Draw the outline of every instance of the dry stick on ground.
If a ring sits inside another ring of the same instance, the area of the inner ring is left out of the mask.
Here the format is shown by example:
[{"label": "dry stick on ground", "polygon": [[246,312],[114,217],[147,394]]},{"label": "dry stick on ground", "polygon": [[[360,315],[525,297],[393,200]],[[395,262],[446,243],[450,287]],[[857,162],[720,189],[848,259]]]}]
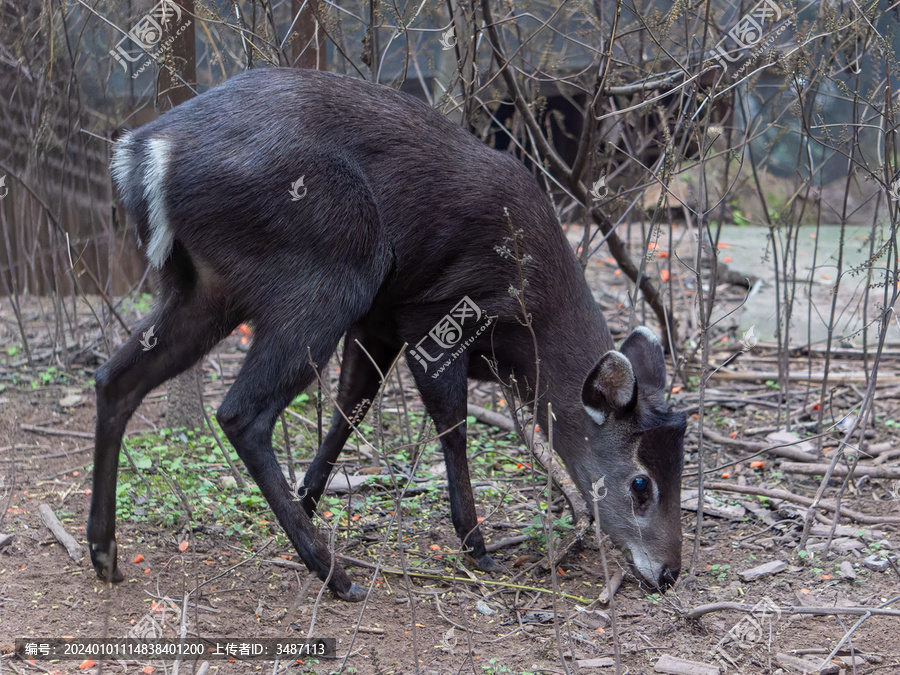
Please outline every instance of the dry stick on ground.
[{"label": "dry stick on ground", "polygon": [[[797,495],[786,490],[748,486],[741,486],[728,483],[716,482],[707,482],[706,487],[710,490],[717,490],[756,495],[774,499],[781,499],[805,506],[812,506],[814,499]],[[871,516],[841,507],[841,515],[863,524],[900,523],[900,517],[890,516]],[[834,512],[837,508],[831,500],[823,500],[817,505],[824,510]]]},{"label": "dry stick on ground", "polygon": [[[872,467],[858,464],[853,470],[853,476],[867,476],[878,479],[900,479],[900,468],[884,467]],[[806,475],[823,475],[829,470],[829,465],[822,463],[810,464],[790,462],[784,462],[780,464],[781,471]],[[850,471],[847,466],[837,465],[832,472],[832,477],[846,477]]]},{"label": "dry stick on ground", "polygon": [[28,425],[23,424],[19,426],[22,430],[40,434],[58,436],[62,436],[89,439],[94,439],[94,434],[93,433],[70,430],[61,430],[43,427]]},{"label": "dry stick on ground", "polygon": [[[746,461],[761,454],[766,453],[802,462],[813,462],[819,458],[814,454],[802,451],[792,446],[811,440],[807,438],[791,443],[773,445],[757,442],[733,439],[704,427],[703,435],[710,440],[723,445],[727,445],[751,451],[753,454],[735,461]],[[729,466],[736,462],[732,462],[723,466]]]},{"label": "dry stick on ground", "polygon": [[[789,606],[781,609],[783,614],[803,614],[827,616],[832,615],[872,615],[900,617],[900,610],[883,609],[883,604],[880,608],[858,607],[825,607]],[[681,615],[684,619],[696,619],[706,614],[717,611],[738,611],[748,613],[754,612],[754,606],[732,602],[718,602],[699,606]],[[885,604],[891,604],[895,599]]]},{"label": "dry stick on ground", "polygon": [[52,510],[47,504],[41,503],[39,507],[39,514],[41,519],[55,537],[66,549],[71,559],[79,564],[83,558],[83,550],[80,544],[65,529]]}]

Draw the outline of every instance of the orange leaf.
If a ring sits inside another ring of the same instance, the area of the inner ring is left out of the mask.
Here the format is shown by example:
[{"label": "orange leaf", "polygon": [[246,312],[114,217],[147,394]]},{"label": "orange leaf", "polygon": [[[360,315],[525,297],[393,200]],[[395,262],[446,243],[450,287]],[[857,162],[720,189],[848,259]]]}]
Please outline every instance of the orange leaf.
[{"label": "orange leaf", "polygon": [[139,563],[143,561],[144,560],[144,556],[140,554],[139,554],[133,559],[133,563]]},{"label": "orange leaf", "polygon": [[325,518],[329,518],[333,516],[333,513],[330,511],[326,511],[323,513],[323,517]]},{"label": "orange leaf", "polygon": [[733,258],[729,256],[725,256],[722,260],[726,263],[730,263],[733,262]]},{"label": "orange leaf", "polygon": [[730,473],[726,472],[721,475],[722,479],[726,479],[730,478]]},{"label": "orange leaf", "polygon": [[660,275],[662,283],[663,282],[668,282],[670,278],[670,274],[669,270],[665,269],[662,269]]},{"label": "orange leaf", "polygon": [[720,243],[716,245],[718,249],[729,249],[733,247],[730,244]]},{"label": "orange leaf", "polygon": [[142,673],[146,675],[150,675],[153,671],[154,670],[152,666],[146,666],[142,669]]},{"label": "orange leaf", "polygon": [[478,523],[480,523],[484,521],[485,520],[484,517],[478,517],[477,520]]},{"label": "orange leaf", "polygon": [[95,661],[91,659],[87,659],[80,664],[78,668],[80,670],[85,670],[91,668],[95,665]]},{"label": "orange leaf", "polygon": [[750,463],[750,467],[753,468],[760,468],[764,467],[765,463],[764,461],[754,461]]},{"label": "orange leaf", "polygon": [[252,332],[250,328],[246,323],[242,323],[238,328],[240,334],[248,336],[252,334]]},{"label": "orange leaf", "polygon": [[148,568],[144,570],[144,574],[148,574],[152,571]]},{"label": "orange leaf", "polygon": [[358,521],[361,517],[359,514],[352,516],[351,519],[353,521]]},{"label": "orange leaf", "polygon": [[832,578],[832,575],[830,574],[822,574],[822,579],[827,580]]},{"label": "orange leaf", "polygon": [[564,571],[561,567],[558,566],[557,569],[557,573],[561,576],[566,576],[565,572]]},{"label": "orange leaf", "polygon": [[653,250],[655,249],[657,245],[656,242],[649,242],[648,245],[648,250]]},{"label": "orange leaf", "polygon": [[621,271],[620,269],[616,269],[615,271],[614,269],[614,276],[616,276],[621,275]]},{"label": "orange leaf", "polygon": [[669,254],[667,252],[663,251],[659,251],[657,255],[661,258],[668,258],[669,256]]},{"label": "orange leaf", "polygon": [[184,551],[189,547],[189,541],[185,540],[179,543],[178,549],[183,552]]},{"label": "orange leaf", "polygon": [[683,388],[681,385],[677,385],[672,388],[672,393],[675,394],[679,393],[682,389]]},{"label": "orange leaf", "polygon": [[803,588],[798,591],[803,594],[809,594],[811,590]]},{"label": "orange leaf", "polygon": [[732,431],[729,436],[733,439],[737,437],[738,433],[737,431]]},{"label": "orange leaf", "polygon": [[435,551],[440,549],[440,546],[436,544],[433,544],[429,546],[429,548],[430,550]]}]

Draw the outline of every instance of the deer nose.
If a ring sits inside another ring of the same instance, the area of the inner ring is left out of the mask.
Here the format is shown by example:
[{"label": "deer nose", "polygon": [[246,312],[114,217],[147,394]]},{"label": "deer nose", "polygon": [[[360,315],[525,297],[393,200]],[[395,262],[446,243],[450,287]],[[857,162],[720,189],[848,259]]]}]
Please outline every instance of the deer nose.
[{"label": "deer nose", "polygon": [[674,585],[680,573],[680,567],[672,567],[672,568],[665,566],[662,570],[657,581],[657,586],[664,591],[669,587]]}]

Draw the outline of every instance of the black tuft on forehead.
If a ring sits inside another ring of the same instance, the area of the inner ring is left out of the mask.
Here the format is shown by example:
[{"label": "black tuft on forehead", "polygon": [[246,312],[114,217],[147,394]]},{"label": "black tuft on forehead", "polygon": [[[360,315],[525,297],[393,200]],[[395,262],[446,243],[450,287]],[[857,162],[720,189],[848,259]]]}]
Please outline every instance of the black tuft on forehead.
[{"label": "black tuft on forehead", "polygon": [[653,415],[655,425],[644,427],[637,453],[638,459],[647,469],[657,481],[663,484],[673,476],[680,477],[683,461],[683,442],[686,429],[686,419],[683,413],[672,412]]}]

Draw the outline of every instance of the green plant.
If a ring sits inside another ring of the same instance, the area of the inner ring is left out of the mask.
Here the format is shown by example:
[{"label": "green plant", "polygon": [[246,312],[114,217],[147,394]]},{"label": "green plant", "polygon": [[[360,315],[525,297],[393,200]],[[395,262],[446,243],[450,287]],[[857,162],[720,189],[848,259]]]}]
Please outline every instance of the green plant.
[{"label": "green plant", "polygon": [[708,572],[713,576],[715,576],[718,581],[725,581],[728,575],[728,571],[732,566],[728,564],[714,564],[710,566]]},{"label": "green plant", "polygon": [[[502,664],[498,658],[491,658],[487,664],[482,664],[483,672],[487,675],[511,675],[517,672],[512,670],[511,670],[506,666]],[[523,671],[520,675],[534,675],[531,671]]]}]

